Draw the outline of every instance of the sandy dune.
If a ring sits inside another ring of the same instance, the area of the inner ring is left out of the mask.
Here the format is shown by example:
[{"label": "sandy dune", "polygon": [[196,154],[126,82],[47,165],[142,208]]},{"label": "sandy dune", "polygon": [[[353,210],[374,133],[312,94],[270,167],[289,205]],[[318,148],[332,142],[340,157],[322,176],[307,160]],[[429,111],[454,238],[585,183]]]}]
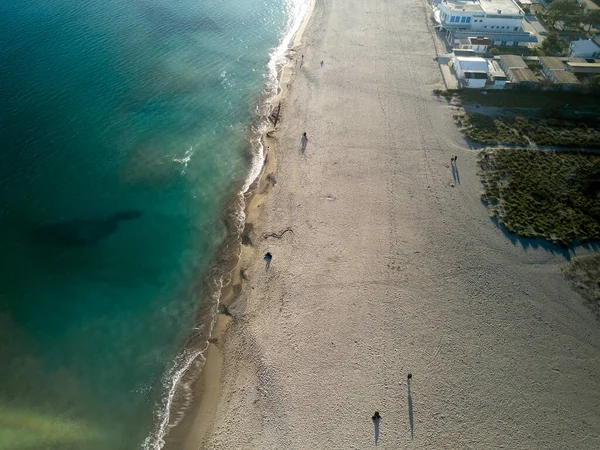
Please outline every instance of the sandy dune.
[{"label": "sandy dune", "polygon": [[[476,176],[476,153],[467,149],[452,120],[452,108],[432,95],[432,88],[443,88],[424,3],[405,0],[319,0],[298,55],[304,54],[304,66],[297,70],[290,95],[283,104],[279,136],[277,183],[265,200],[258,230],[265,233],[293,228],[280,239],[258,239],[255,262],[246,270],[250,281],[231,309],[234,318],[220,343],[223,353],[222,388],[208,433],[187,447],[220,449],[362,449],[374,446],[373,411],[382,413],[379,448],[484,449],[600,449],[600,325],[559,273],[566,256],[535,244],[508,237],[493,224],[479,200],[481,186]],[[266,274],[261,256],[269,250],[273,255],[271,270]],[[305,154],[300,151],[300,135],[306,130],[309,140]],[[451,170],[450,156],[458,154],[458,173]],[[406,374],[413,373],[409,396]]]}]

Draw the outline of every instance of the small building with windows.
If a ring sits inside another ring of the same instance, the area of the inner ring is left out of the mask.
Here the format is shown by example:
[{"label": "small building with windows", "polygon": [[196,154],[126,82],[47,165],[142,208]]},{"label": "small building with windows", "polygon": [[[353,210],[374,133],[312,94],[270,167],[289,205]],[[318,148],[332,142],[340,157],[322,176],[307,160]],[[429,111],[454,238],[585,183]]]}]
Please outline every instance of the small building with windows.
[{"label": "small building with windows", "polygon": [[491,41],[487,37],[481,36],[474,37],[469,37],[468,40],[472,49],[477,53],[483,53],[487,52],[488,47],[491,45]]},{"label": "small building with windows", "polygon": [[454,39],[454,47],[460,49],[471,49],[475,53],[486,53],[488,48],[491,44],[491,42],[488,38],[481,36],[475,37],[471,36],[463,39]]},{"label": "small building with windows", "polygon": [[461,86],[467,88],[484,88],[488,80],[488,63],[484,58],[472,56],[458,56],[454,58],[454,68]]}]

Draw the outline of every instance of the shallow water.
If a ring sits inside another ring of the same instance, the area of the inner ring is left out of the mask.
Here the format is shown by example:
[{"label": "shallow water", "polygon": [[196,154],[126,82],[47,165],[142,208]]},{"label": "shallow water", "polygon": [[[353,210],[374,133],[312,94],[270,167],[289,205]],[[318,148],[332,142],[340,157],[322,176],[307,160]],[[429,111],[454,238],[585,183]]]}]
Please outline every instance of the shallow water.
[{"label": "shallow water", "polygon": [[232,192],[242,186],[250,164],[248,138],[256,104],[263,90],[269,54],[285,34],[290,5],[284,0],[132,0],[89,0],[81,2],[4,2],[0,4],[0,99],[0,144],[3,152],[0,162],[0,340],[0,449],[129,449],[139,447],[152,428],[154,410],[162,393],[165,374],[195,326],[195,313],[203,296],[202,281],[225,234],[221,211]]}]

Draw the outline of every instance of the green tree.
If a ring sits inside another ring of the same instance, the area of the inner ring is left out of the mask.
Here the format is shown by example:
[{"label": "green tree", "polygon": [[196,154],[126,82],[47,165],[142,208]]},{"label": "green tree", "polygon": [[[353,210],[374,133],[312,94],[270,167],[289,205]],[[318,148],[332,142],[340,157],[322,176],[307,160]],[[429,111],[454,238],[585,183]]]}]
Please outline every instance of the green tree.
[{"label": "green tree", "polygon": [[538,47],[532,50],[532,56],[538,56],[538,57],[542,56],[546,56],[545,52],[539,47]]},{"label": "green tree", "polygon": [[588,27],[587,32],[590,32],[592,27],[594,27],[598,25],[600,25],[600,9],[596,9],[598,10],[592,10],[585,14],[583,18],[582,19],[582,23],[589,26]]},{"label": "green tree", "polygon": [[574,29],[579,29],[584,19],[584,14],[582,9],[578,9],[577,11],[572,14],[568,15],[564,18],[564,25],[569,28]]},{"label": "green tree", "polygon": [[543,42],[540,47],[544,54],[549,56],[556,55],[560,54],[564,52],[567,44],[561,41],[560,40],[557,32],[551,32],[546,38]]},{"label": "green tree", "polygon": [[581,12],[581,5],[575,0],[554,0],[548,8],[547,12],[547,16],[549,20],[552,27],[554,27],[556,22],[560,20],[565,21],[563,22],[568,23],[570,16],[574,16]]}]

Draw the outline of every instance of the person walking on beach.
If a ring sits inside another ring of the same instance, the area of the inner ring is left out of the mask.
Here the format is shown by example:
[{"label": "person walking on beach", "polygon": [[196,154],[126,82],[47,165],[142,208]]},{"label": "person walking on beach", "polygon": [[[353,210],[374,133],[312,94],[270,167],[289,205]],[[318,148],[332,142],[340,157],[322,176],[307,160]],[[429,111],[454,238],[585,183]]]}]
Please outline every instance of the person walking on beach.
[{"label": "person walking on beach", "polygon": [[454,162],[454,160],[455,158],[453,154],[451,157],[451,166]]},{"label": "person walking on beach", "polygon": [[378,444],[379,434],[379,428],[382,418],[377,410],[372,417],[372,420],[374,424],[375,430],[375,442],[376,446]]},{"label": "person walking on beach", "polygon": [[320,67],[323,68],[324,63],[323,59],[320,63]]},{"label": "person walking on beach", "polygon": [[269,252],[267,252],[264,257],[264,259],[266,263],[266,270],[268,273],[272,259],[272,254]]},{"label": "person walking on beach", "polygon": [[455,155],[454,158],[454,163],[456,166],[457,160],[457,155]]},{"label": "person walking on beach", "polygon": [[301,69],[303,65],[304,55],[301,56],[301,62],[300,67]]},{"label": "person walking on beach", "polygon": [[304,153],[306,149],[307,143],[308,141],[307,134],[305,131],[302,135],[301,139],[302,151]]}]

